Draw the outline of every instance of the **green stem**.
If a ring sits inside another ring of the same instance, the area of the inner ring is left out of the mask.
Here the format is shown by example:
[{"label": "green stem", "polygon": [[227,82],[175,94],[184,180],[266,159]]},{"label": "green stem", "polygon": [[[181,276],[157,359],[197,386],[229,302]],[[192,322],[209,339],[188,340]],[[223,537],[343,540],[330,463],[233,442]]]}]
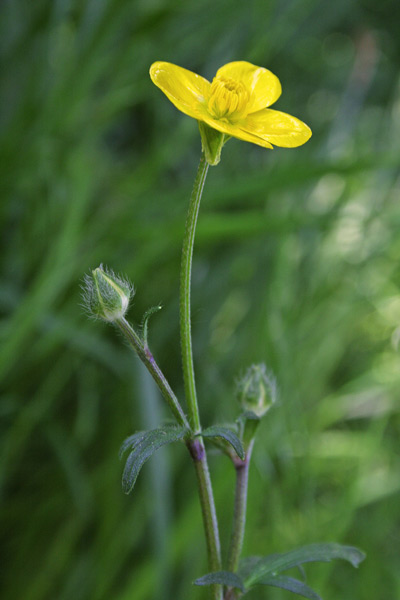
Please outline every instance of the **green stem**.
[{"label": "green stem", "polygon": [[190,429],[190,426],[179,402],[164,375],[158,366],[153,356],[148,347],[143,345],[142,341],[131,325],[127,322],[125,318],[120,318],[115,323],[127,339],[132,347],[136,352],[154,379],[179,424],[184,426]]},{"label": "green stem", "polygon": [[[218,524],[213,494],[212,486],[203,438],[199,437],[194,440],[190,440],[187,444],[188,448],[193,460],[196,472],[205,534],[207,547],[208,561],[210,571],[220,571],[222,567]],[[222,586],[218,585],[212,585],[212,593],[214,600],[222,600]]]},{"label": "green stem", "polygon": [[182,252],[180,287],[180,320],[181,342],[182,361],[185,392],[187,402],[190,421],[195,433],[200,433],[201,429],[196,393],[193,360],[191,332],[190,292],[191,284],[191,276],[193,249],[197,219],[203,189],[209,165],[205,159],[204,153],[202,153],[201,159],[191,195],[185,230]]},{"label": "green stem", "polygon": [[[200,203],[205,181],[209,166],[203,151],[191,195],[186,223],[182,254],[180,282],[180,323],[183,376],[190,423],[196,435],[201,433],[201,427],[196,392],[193,359],[191,332],[191,313],[190,309],[192,260],[196,226]],[[193,460],[196,472],[207,547],[209,571],[221,571],[221,552],[218,526],[213,493],[204,443],[200,436],[193,440],[189,440],[187,444]],[[213,585],[211,589],[213,600],[222,600],[223,591],[221,585]]]},{"label": "green stem", "polygon": [[246,451],[246,456],[244,462],[238,459],[235,464],[236,474],[236,484],[233,526],[228,558],[228,571],[235,572],[237,570],[242,549],[245,531],[246,519],[247,496],[249,468],[252,451],[254,443],[254,439],[252,439]]}]

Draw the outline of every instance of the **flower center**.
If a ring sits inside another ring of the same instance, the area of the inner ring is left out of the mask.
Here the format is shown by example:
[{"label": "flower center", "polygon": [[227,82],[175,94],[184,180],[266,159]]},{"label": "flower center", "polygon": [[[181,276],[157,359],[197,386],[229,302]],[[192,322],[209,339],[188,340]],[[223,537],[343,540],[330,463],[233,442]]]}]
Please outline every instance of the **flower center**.
[{"label": "flower center", "polygon": [[214,78],[212,82],[208,104],[208,110],[213,117],[218,119],[222,118],[237,119],[245,116],[247,107],[249,102],[249,94],[246,88],[242,82],[238,82],[234,80],[225,78]]}]

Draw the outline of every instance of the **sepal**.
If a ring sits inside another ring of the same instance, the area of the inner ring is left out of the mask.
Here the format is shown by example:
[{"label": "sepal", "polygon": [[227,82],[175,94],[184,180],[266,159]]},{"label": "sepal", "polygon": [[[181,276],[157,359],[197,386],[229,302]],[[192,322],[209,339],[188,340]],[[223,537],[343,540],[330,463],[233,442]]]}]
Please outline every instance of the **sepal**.
[{"label": "sepal", "polygon": [[223,146],[230,137],[229,135],[220,132],[201,121],[198,121],[202,144],[202,148],[207,162],[212,166],[216,166],[220,161],[221,152]]}]

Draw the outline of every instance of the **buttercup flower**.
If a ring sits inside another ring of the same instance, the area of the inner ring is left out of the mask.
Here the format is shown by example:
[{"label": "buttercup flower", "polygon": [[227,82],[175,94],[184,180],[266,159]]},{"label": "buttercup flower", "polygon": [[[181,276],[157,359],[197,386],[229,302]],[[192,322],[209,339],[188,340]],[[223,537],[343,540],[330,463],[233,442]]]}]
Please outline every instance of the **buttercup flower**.
[{"label": "buttercup flower", "polygon": [[296,147],[305,143],[311,136],[311,129],[297,118],[285,113],[267,108],[278,99],[281,93],[281,85],[279,79],[269,70],[244,61],[235,61],[227,64],[220,68],[211,83],[199,75],[173,64],[165,62],[155,62],[150,69],[150,75],[154,84],[159,87],[174,105],[182,112],[198,120],[204,146],[204,124],[212,129],[224,134],[224,141],[231,136],[268,148],[273,148],[273,145],[284,147]]}]

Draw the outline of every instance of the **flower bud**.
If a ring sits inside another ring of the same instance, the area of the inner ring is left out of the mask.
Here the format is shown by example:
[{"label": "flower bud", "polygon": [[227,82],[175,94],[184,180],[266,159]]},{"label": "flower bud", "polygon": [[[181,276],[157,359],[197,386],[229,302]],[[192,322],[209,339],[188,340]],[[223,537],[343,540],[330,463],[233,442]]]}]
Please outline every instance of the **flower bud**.
[{"label": "flower bud", "polygon": [[253,365],[248,369],[243,378],[239,382],[237,396],[242,408],[246,411],[250,411],[260,418],[265,415],[275,401],[277,393],[276,386],[276,381],[274,376],[268,372],[264,364]]},{"label": "flower bud", "polygon": [[84,295],[84,302],[91,315],[108,322],[111,322],[123,318],[128,308],[130,299],[134,293],[133,286],[127,281],[115,275],[111,270],[105,269],[101,266],[92,271],[91,275],[85,276]]}]

